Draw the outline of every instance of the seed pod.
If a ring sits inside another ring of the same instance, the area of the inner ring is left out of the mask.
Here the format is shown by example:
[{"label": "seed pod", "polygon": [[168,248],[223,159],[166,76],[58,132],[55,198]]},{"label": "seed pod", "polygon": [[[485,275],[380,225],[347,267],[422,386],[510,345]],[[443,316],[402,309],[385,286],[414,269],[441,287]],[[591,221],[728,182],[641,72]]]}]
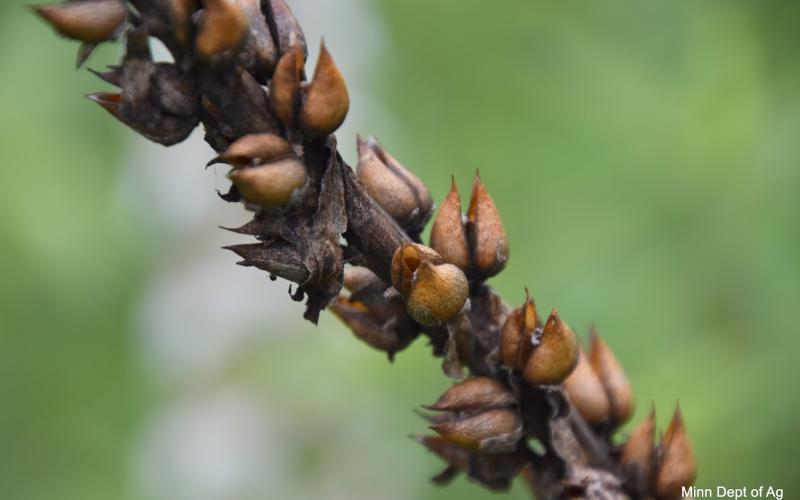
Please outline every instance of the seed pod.
[{"label": "seed pod", "polygon": [[696,477],[696,462],[679,407],[675,412],[661,444],[661,457],[656,478],[655,491],[659,498],[668,499],[681,498],[682,487],[688,487],[693,485]]},{"label": "seed pod", "polygon": [[567,324],[562,321],[554,308],[544,327],[539,346],[534,350],[527,362],[523,373],[525,380],[532,385],[545,385],[558,384],[564,381],[576,366],[578,359],[578,340],[574,333]]},{"label": "seed pod", "polygon": [[281,54],[286,53],[291,48],[298,47],[302,55],[303,62],[307,56],[307,47],[304,35],[299,23],[284,0],[269,0],[264,2],[268,7],[268,19],[273,26],[277,36],[278,47]]},{"label": "seed pod", "polygon": [[502,363],[516,371],[523,370],[533,350],[532,336],[537,324],[537,316],[534,302],[530,297],[526,288],[526,301],[522,306],[514,309],[510,312],[501,330],[500,345],[500,356]]},{"label": "seed pod", "polygon": [[247,165],[267,163],[290,156],[292,153],[291,145],[283,138],[275,134],[264,133],[262,134],[251,134],[243,136],[235,141],[221,154],[209,164],[223,162],[231,165],[237,168],[241,168]]},{"label": "seed pod", "polygon": [[111,39],[124,23],[127,12],[124,3],[120,0],[77,0],[59,4],[33,6],[32,8],[54,28],[60,35],[89,44],[95,44]]},{"label": "seed pod", "polygon": [[298,159],[287,159],[254,167],[233,170],[229,176],[243,198],[248,202],[268,207],[284,206],[288,204],[293,193],[304,185],[306,181],[306,173],[305,166]]},{"label": "seed pod", "polygon": [[357,175],[367,193],[394,219],[405,228],[419,229],[425,222],[429,216],[433,203],[430,192],[423,182],[415,175],[389,154],[375,138],[371,136],[365,141],[361,136],[357,136],[357,144],[359,159],[357,169]]},{"label": "seed pod", "polygon": [[457,412],[472,411],[483,409],[506,407],[514,404],[515,400],[512,394],[501,384],[492,378],[482,377],[473,377],[455,385],[446,391],[435,404],[424,407],[431,410]]},{"label": "seed pod", "polygon": [[633,431],[622,449],[620,461],[629,488],[642,497],[650,489],[653,482],[655,450],[654,440],[655,430],[655,410],[653,409],[647,419],[641,422]]},{"label": "seed pod", "polygon": [[375,274],[366,267],[356,266],[347,266],[344,271],[343,283],[345,288],[351,292],[355,292],[381,280]]},{"label": "seed pod", "polygon": [[467,217],[469,222],[468,230],[474,274],[476,278],[483,280],[498,274],[505,266],[509,256],[509,245],[505,229],[496,206],[486,190],[478,172],[476,172]]},{"label": "seed pod", "polygon": [[246,39],[249,26],[248,19],[239,4],[233,0],[204,0],[204,14],[195,41],[195,52],[202,61],[214,65],[230,61],[238,53]]},{"label": "seed pod", "polygon": [[324,43],[322,42],[312,81],[303,89],[304,97],[300,110],[299,119],[300,126],[304,133],[311,137],[323,137],[337,130],[346,117],[349,107],[349,96],[344,78],[333,60]]},{"label": "seed pod", "polygon": [[433,326],[442,324],[451,319],[462,310],[467,299],[469,291],[469,286],[466,276],[459,268],[451,264],[443,264],[435,265],[423,260],[415,271],[410,292],[407,298],[407,306],[409,314],[416,322],[426,326]]},{"label": "seed pod", "polygon": [[429,427],[449,441],[470,450],[474,450],[489,453],[503,453],[513,451],[522,433],[522,422],[516,411],[509,409],[493,409],[473,415],[435,424]]},{"label": "seed pod", "polygon": [[610,403],[612,420],[617,425],[621,425],[629,419],[634,409],[634,396],[630,383],[623,370],[613,353],[603,339],[592,329],[590,336],[590,360],[593,367],[604,387]]},{"label": "seed pod", "polygon": [[260,83],[266,83],[274,68],[277,57],[277,50],[262,10],[260,0],[239,0],[243,10],[249,22],[249,33],[242,51],[241,58],[247,68],[256,78]]},{"label": "seed pod", "polygon": [[175,38],[182,46],[189,47],[193,28],[191,18],[193,14],[198,8],[198,4],[197,0],[167,0],[168,13]]},{"label": "seed pod", "polygon": [[439,212],[434,220],[430,237],[430,246],[440,253],[446,261],[459,267],[468,274],[471,265],[469,245],[463,219],[458,189],[454,177],[451,177],[451,189],[439,208]]},{"label": "seed pod", "polygon": [[281,123],[287,127],[294,127],[295,119],[299,104],[300,83],[303,72],[304,59],[298,47],[293,47],[282,55],[277,64],[270,83],[270,101],[275,115]]},{"label": "seed pod", "polygon": [[396,250],[393,256],[391,267],[391,273],[392,283],[395,289],[399,291],[402,296],[407,297],[410,293],[414,274],[418,268],[421,262],[425,261],[435,264],[440,264],[444,262],[439,254],[429,247],[420,244],[412,243],[407,243]]},{"label": "seed pod", "polygon": [[403,340],[395,331],[384,327],[373,317],[369,313],[367,307],[361,302],[350,301],[340,296],[337,301],[330,305],[331,310],[353,333],[356,337],[372,347],[383,351],[392,352],[399,350],[405,347]]},{"label": "seed pod", "polygon": [[575,368],[565,381],[564,385],[567,395],[577,411],[589,424],[599,424],[608,420],[611,412],[608,398],[599,378],[593,369],[583,350],[579,350],[578,362]]}]

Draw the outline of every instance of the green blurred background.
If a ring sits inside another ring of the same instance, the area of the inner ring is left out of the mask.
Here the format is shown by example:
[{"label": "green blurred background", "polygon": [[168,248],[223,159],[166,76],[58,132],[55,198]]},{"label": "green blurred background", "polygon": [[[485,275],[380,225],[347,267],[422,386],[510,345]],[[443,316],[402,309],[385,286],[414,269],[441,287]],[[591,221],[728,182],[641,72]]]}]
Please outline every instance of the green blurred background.
[{"label": "green blurred background", "polygon": [[[464,196],[477,167],[504,217],[512,247],[508,270],[492,282],[511,303],[519,301],[527,284],[543,309],[554,307],[582,335],[594,320],[626,368],[638,394],[637,422],[654,401],[662,429],[679,399],[700,462],[699,487],[778,485],[793,499],[800,488],[798,313],[800,298],[800,4],[786,1],[610,2],[309,0],[292,2],[310,40],[324,36],[351,83],[353,112],[339,138],[352,160],[352,134],[375,132],[394,155],[417,172],[441,200],[454,173]],[[215,199],[213,187],[225,187],[221,172],[203,171],[202,161],[211,155],[198,141],[168,151],[135,137],[79,96],[104,87],[90,73],[72,71],[75,45],[57,38],[16,0],[0,3],[0,104],[0,497],[15,500],[337,498],[487,499],[493,496],[462,478],[443,490],[426,481],[441,464],[405,436],[425,430],[413,407],[433,401],[449,383],[420,341],[393,363],[356,341],[327,314],[317,330],[299,320],[301,310],[285,296],[286,283],[270,283],[253,270],[234,267],[235,257],[217,248],[234,238],[215,227],[245,221],[246,214]],[[119,49],[106,48],[92,57],[90,68],[115,61]],[[180,367],[188,352],[212,361]],[[516,484],[509,497],[527,498],[525,486]]]}]

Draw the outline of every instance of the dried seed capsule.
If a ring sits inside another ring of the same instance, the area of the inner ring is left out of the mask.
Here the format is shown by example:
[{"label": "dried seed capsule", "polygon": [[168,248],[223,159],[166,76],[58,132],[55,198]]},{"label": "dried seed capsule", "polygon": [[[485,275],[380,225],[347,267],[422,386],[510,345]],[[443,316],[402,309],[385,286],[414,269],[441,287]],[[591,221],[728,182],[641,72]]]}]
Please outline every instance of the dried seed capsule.
[{"label": "dried seed capsule", "polygon": [[478,279],[486,279],[499,273],[505,266],[509,256],[509,245],[505,229],[496,206],[486,190],[478,171],[474,180],[469,208],[467,214],[469,223],[468,230],[474,274]]},{"label": "dried seed capsule", "polygon": [[203,18],[199,27],[195,42],[195,51],[198,57],[206,63],[217,64],[229,61],[238,53],[246,39],[249,25],[248,19],[240,5],[235,0],[203,0],[205,9]]},{"label": "dried seed capsule", "polygon": [[620,461],[628,486],[638,495],[643,496],[650,490],[654,477],[655,447],[654,443],[655,429],[655,410],[653,409],[648,417],[636,427],[623,447]]},{"label": "dried seed capsule", "polygon": [[471,265],[470,253],[466,230],[463,220],[459,194],[454,177],[451,177],[451,189],[441,205],[438,213],[434,220],[430,237],[430,246],[440,253],[446,261],[459,267],[468,273]]},{"label": "dried seed capsule", "polygon": [[430,428],[451,442],[467,449],[491,453],[503,453],[513,451],[522,433],[522,422],[517,412],[511,409],[495,409],[468,416],[434,424]]},{"label": "dried seed capsule", "polygon": [[349,107],[349,96],[344,78],[329,53],[323,42],[320,47],[320,52],[315,69],[312,81],[303,90],[304,96],[299,115],[299,124],[304,133],[311,137],[323,137],[337,130],[346,117]]},{"label": "dried seed capsule", "polygon": [[299,47],[293,47],[282,55],[277,64],[270,85],[270,101],[275,115],[281,123],[287,127],[293,127],[295,123],[295,117],[298,110],[299,102],[300,84],[303,71],[304,60]]},{"label": "dried seed capsule", "polygon": [[249,21],[249,33],[242,52],[244,63],[247,68],[260,82],[265,83],[273,71],[277,58],[277,50],[262,10],[260,0],[239,0],[243,10]]},{"label": "dried seed capsule", "polygon": [[58,4],[43,5],[31,7],[61,35],[73,39],[89,44],[94,44],[111,39],[124,22],[127,13],[124,3],[120,0],[79,0]]},{"label": "dried seed capsule", "polygon": [[679,407],[675,412],[661,444],[661,457],[656,477],[655,490],[657,497],[667,499],[680,498],[682,493],[682,487],[688,487],[693,485],[696,477],[696,462]]},{"label": "dried seed capsule", "polygon": [[303,61],[307,56],[307,47],[304,35],[299,23],[284,0],[269,0],[264,2],[268,7],[268,19],[273,26],[277,36],[278,46],[281,54],[285,53],[291,48],[296,47],[300,49]]},{"label": "dried seed capsule", "polygon": [[500,356],[502,363],[511,368],[518,371],[524,368],[533,349],[532,336],[537,324],[537,316],[534,302],[530,297],[526,288],[526,301],[522,306],[514,309],[510,312],[501,330],[500,345]]},{"label": "dried seed capsule", "polygon": [[574,333],[567,324],[562,321],[555,310],[553,310],[544,327],[539,346],[535,348],[527,362],[523,373],[525,380],[532,385],[542,385],[559,384],[567,378],[577,364],[578,358],[578,340]]},{"label": "dried seed capsule", "polygon": [[440,264],[444,262],[439,254],[429,247],[420,244],[412,243],[407,243],[396,250],[393,256],[391,267],[391,274],[393,287],[397,290],[406,298],[410,294],[414,274],[423,260],[435,264]]},{"label": "dried seed capsule", "polygon": [[447,263],[435,265],[423,260],[415,271],[410,292],[407,298],[407,308],[410,316],[417,322],[426,326],[433,326],[445,323],[461,311],[465,304],[469,293],[469,286],[466,276],[458,267]]},{"label": "dried seed capsule", "polygon": [[502,384],[491,378],[490,377],[473,377],[455,385],[446,391],[435,404],[426,407],[427,409],[439,411],[464,412],[490,408],[506,407],[515,404],[514,397]]},{"label": "dried seed capsule", "polygon": [[580,349],[577,366],[565,381],[564,385],[567,395],[577,411],[589,424],[598,424],[608,420],[611,412],[609,400],[601,383],[585,354]]},{"label": "dried seed capsule", "polygon": [[429,216],[433,203],[430,192],[423,182],[415,175],[389,154],[375,138],[371,136],[365,141],[362,137],[357,136],[357,144],[359,159],[357,169],[357,175],[368,194],[391,216],[403,227],[417,230],[423,225]]},{"label": "dried seed capsule", "polygon": [[243,198],[248,202],[269,207],[284,206],[288,204],[293,193],[304,185],[306,181],[306,173],[305,166],[298,159],[287,159],[259,166],[234,170],[228,175]]},{"label": "dried seed capsule", "polygon": [[633,413],[634,407],[634,396],[630,383],[623,370],[613,353],[603,339],[592,329],[590,336],[590,360],[593,367],[605,389],[611,406],[611,415],[614,423],[620,425],[627,421]]},{"label": "dried seed capsule", "polygon": [[221,162],[229,164],[237,168],[241,168],[247,165],[267,163],[290,156],[292,153],[291,145],[284,139],[276,134],[265,133],[263,134],[250,134],[242,137],[233,142],[217,159],[213,160],[210,164]]}]

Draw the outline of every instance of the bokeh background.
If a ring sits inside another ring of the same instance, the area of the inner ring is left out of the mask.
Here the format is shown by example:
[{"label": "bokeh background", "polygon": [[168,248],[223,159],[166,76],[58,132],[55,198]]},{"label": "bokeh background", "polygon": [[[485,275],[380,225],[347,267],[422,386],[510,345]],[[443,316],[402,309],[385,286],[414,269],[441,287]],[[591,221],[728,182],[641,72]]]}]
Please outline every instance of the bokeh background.
[{"label": "bokeh background", "polygon": [[[800,298],[800,3],[739,1],[573,2],[442,0],[297,0],[291,2],[313,47],[322,34],[350,82],[353,108],[339,137],[348,159],[354,160],[354,133],[375,133],[394,155],[417,172],[441,200],[452,173],[465,191],[478,167],[504,218],[512,246],[508,270],[492,282],[509,301],[519,301],[527,284],[543,309],[553,307],[582,335],[594,320],[632,377],[639,401],[635,422],[655,403],[661,428],[679,399],[700,463],[699,487],[778,485],[790,499],[800,492],[798,317]],[[235,256],[218,248],[239,239],[216,228],[244,222],[246,213],[217,199],[213,189],[226,187],[224,170],[202,169],[211,152],[198,135],[169,151],[135,136],[80,96],[106,87],[85,71],[73,72],[75,44],[59,39],[15,0],[0,3],[0,360],[0,498],[27,500],[444,499],[489,498],[493,496],[462,478],[445,490],[430,486],[428,477],[439,470],[439,462],[406,437],[426,428],[411,410],[434,400],[449,384],[421,341],[399,355],[394,364],[357,341],[327,314],[316,329],[301,320],[301,307],[287,299],[287,282],[271,283],[259,272],[234,266]],[[98,68],[117,59],[118,47],[99,50],[88,66]],[[527,490],[518,483],[507,498],[527,498]]]}]

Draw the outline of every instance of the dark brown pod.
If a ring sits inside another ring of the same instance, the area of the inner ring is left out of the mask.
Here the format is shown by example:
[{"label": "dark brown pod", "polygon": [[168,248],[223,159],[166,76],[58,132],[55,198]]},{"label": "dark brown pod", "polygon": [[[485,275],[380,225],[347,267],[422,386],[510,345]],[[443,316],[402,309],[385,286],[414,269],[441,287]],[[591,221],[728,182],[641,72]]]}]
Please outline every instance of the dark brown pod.
[{"label": "dark brown pod", "polygon": [[642,496],[651,489],[654,478],[655,445],[654,441],[655,435],[655,410],[653,409],[647,419],[641,422],[633,431],[622,449],[620,462],[628,487],[637,494]]},{"label": "dark brown pod", "polygon": [[522,422],[517,412],[511,409],[494,409],[472,415],[432,425],[431,429],[443,436],[447,440],[464,448],[487,453],[504,453],[513,451],[522,434]]},{"label": "dark brown pod", "polygon": [[299,115],[299,124],[304,133],[311,137],[323,137],[337,130],[346,117],[349,107],[349,96],[344,78],[323,42],[320,47],[320,52],[312,79],[308,86],[303,89],[304,96]]},{"label": "dark brown pod", "polygon": [[261,83],[265,83],[273,71],[277,60],[278,52],[261,8],[261,0],[238,0],[248,20],[249,32],[242,51],[244,63],[248,69]]},{"label": "dark brown pod", "polygon": [[608,421],[611,413],[610,404],[604,388],[597,375],[594,371],[586,355],[580,350],[577,365],[564,382],[564,387],[568,396],[574,407],[587,423],[594,425]]},{"label": "dark brown pod", "polygon": [[120,0],[79,0],[62,3],[36,6],[31,7],[56,30],[60,35],[89,44],[95,44],[111,39],[124,23],[127,13],[124,3]]},{"label": "dark brown pod", "polygon": [[523,375],[526,381],[533,385],[550,385],[562,383],[569,375],[575,367],[578,361],[579,344],[576,336],[566,323],[562,321],[554,309],[545,324],[539,344],[529,358],[524,369]]},{"label": "dark brown pod", "polygon": [[285,139],[275,134],[265,133],[263,134],[250,134],[242,137],[233,142],[218,158],[212,161],[212,163],[223,162],[239,168],[249,165],[266,163],[285,158],[292,155],[292,149],[290,144]]},{"label": "dark brown pod", "polygon": [[590,360],[593,367],[605,389],[611,405],[611,415],[615,425],[620,425],[626,422],[632,414],[634,409],[634,395],[629,381],[620,364],[604,340],[592,329],[590,336]]},{"label": "dark brown pod", "polygon": [[286,206],[290,201],[293,193],[305,185],[306,179],[306,169],[302,162],[292,158],[253,167],[238,169],[231,171],[229,177],[243,198],[250,203],[268,207]]},{"label": "dark brown pod", "polygon": [[508,407],[515,403],[514,397],[503,385],[491,378],[482,376],[470,378],[453,386],[444,393],[435,404],[424,407],[431,410],[442,411],[461,412],[492,408]]},{"label": "dark brown pod", "polygon": [[696,461],[681,414],[680,408],[676,408],[675,412],[661,444],[661,455],[658,470],[656,477],[655,490],[657,496],[662,499],[669,500],[682,497],[682,488],[692,486],[696,478]]},{"label": "dark brown pod", "polygon": [[457,266],[468,273],[471,267],[470,250],[462,213],[459,194],[454,177],[451,177],[451,189],[441,205],[433,223],[430,238],[430,246],[440,253],[446,261]]},{"label": "dark brown pod", "polygon": [[212,64],[218,64],[230,61],[239,52],[247,37],[249,25],[248,19],[240,5],[235,0],[203,0],[204,6],[204,15],[199,27],[195,42],[195,52],[202,61]]},{"label": "dark brown pod", "polygon": [[270,100],[273,111],[278,120],[286,127],[294,127],[296,122],[295,117],[299,106],[300,84],[303,72],[304,60],[299,48],[293,47],[282,55],[277,64],[270,85]]},{"label": "dark brown pod", "polygon": [[357,136],[358,159],[357,174],[361,183],[369,195],[391,216],[404,228],[419,229],[429,217],[433,203],[430,191],[420,179],[387,152],[377,140],[371,136],[365,141],[361,136]]},{"label": "dark brown pod", "polygon": [[410,293],[414,274],[423,261],[429,262],[433,264],[440,264],[444,262],[439,254],[429,247],[415,243],[407,243],[396,250],[393,256],[391,268],[392,286],[406,298]]},{"label": "dark brown pod", "polygon": [[500,358],[502,363],[516,371],[523,370],[533,350],[532,337],[537,324],[537,316],[534,302],[526,289],[526,300],[524,304],[510,312],[501,330],[500,345]]},{"label": "dark brown pod", "polygon": [[505,266],[509,256],[509,247],[507,235],[498,210],[492,199],[486,190],[479,173],[476,173],[469,206],[467,216],[469,222],[468,229],[469,240],[471,245],[472,267],[475,276],[480,279],[486,279],[499,273]]},{"label": "dark brown pod", "polygon": [[307,46],[304,35],[299,23],[289,7],[284,0],[269,0],[262,3],[267,4],[269,11],[267,17],[273,26],[277,36],[278,47],[281,54],[286,53],[291,48],[298,47],[302,55],[302,60],[305,61],[307,54]]}]

